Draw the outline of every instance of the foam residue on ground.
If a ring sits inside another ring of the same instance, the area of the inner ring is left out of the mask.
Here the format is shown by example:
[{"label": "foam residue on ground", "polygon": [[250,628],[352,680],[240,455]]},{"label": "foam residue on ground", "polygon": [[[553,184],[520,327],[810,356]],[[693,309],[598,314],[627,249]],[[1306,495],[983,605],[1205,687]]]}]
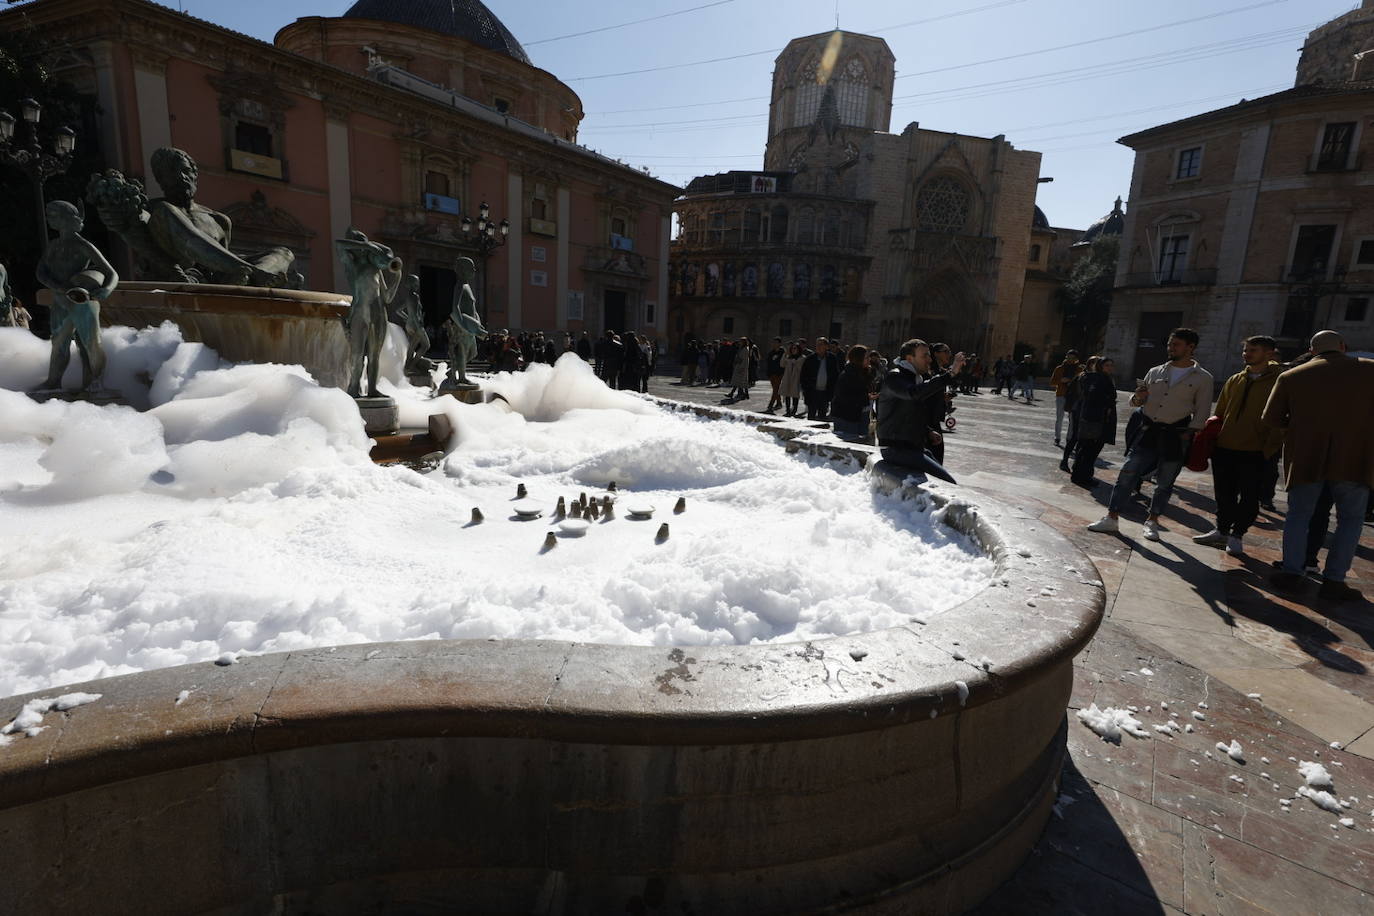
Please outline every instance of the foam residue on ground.
[{"label": "foam residue on ground", "polygon": [[[371,465],[357,412],[343,391],[319,388],[299,367],[229,365],[165,327],[137,333],[115,328],[137,370],[115,354],[111,370],[135,381],[150,410],[32,401],[17,391],[0,390],[0,696],[153,668],[253,653],[372,641],[444,638],[549,638],[626,644],[687,645],[793,641],[885,627],[949,609],[987,585],[993,564],[917,505],[875,493],[858,468],[789,456],[769,437],[742,425],[670,414],[633,395],[609,390],[576,357],[483,382],[506,399],[482,406],[423,399],[402,381],[387,383],[410,416],[445,410],[457,429],[445,462],[430,474]],[[557,497],[600,496],[616,481],[619,513],[543,550]],[[519,482],[549,513],[533,522],[514,521],[511,505]],[[625,510],[631,502],[655,506],[651,520],[631,520]],[[0,351],[25,350],[10,334]],[[688,500],[685,514],[671,512],[679,496]],[[666,541],[655,537],[664,520],[672,530]],[[469,524],[475,506],[487,521]]]}]

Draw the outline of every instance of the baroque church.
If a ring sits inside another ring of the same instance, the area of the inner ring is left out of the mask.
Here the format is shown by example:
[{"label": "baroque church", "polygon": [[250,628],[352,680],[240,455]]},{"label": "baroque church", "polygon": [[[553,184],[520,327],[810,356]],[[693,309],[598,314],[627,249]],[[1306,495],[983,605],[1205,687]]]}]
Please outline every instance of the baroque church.
[{"label": "baroque church", "polygon": [[759,339],[826,336],[873,344],[888,352],[913,335],[993,358],[1014,352],[1031,249],[1041,154],[1017,149],[1003,137],[981,138],[907,125],[899,135],[890,132],[895,58],[885,40],[843,30],[793,39],[775,61],[763,171],[733,172],[695,178],[675,205],[680,232],[673,246],[669,326],[674,339],[747,335]]}]

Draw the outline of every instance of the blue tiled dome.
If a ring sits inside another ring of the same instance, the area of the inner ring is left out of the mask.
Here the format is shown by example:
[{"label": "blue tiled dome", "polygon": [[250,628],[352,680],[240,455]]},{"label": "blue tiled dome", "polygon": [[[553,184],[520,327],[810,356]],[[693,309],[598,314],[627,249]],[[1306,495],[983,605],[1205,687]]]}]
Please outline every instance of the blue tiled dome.
[{"label": "blue tiled dome", "polygon": [[517,40],[498,18],[479,0],[358,0],[343,14],[344,18],[357,18],[390,22],[429,30],[465,39],[485,48],[503,53],[523,63],[530,64],[528,56]]}]

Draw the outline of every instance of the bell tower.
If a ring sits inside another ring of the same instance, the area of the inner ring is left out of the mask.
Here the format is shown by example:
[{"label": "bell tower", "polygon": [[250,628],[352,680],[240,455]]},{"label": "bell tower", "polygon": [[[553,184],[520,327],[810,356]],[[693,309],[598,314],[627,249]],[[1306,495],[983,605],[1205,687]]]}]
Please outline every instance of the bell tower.
[{"label": "bell tower", "polygon": [[797,149],[807,146],[818,130],[834,138],[837,132],[848,128],[861,132],[885,132],[889,130],[892,102],[895,58],[884,39],[838,30],[792,40],[775,61],[765,162],[767,169],[789,169]]}]

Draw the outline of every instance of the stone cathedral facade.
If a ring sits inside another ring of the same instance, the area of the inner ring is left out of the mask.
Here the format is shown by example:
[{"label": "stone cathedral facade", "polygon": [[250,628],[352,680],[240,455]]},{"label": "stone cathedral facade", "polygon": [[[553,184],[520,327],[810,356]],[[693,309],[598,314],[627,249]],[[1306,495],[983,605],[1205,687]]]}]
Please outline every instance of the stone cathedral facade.
[{"label": "stone cathedral facade", "polygon": [[981,138],[907,125],[899,135],[890,131],[896,60],[884,40],[842,30],[792,40],[776,60],[763,170],[697,177],[676,205],[681,230],[673,246],[670,333],[678,341],[689,333],[704,338],[746,335],[754,338],[831,336],[892,350],[907,337],[918,336],[990,357],[1011,353],[1016,342],[1034,218],[1041,154],[1016,149],[1003,137]]}]

